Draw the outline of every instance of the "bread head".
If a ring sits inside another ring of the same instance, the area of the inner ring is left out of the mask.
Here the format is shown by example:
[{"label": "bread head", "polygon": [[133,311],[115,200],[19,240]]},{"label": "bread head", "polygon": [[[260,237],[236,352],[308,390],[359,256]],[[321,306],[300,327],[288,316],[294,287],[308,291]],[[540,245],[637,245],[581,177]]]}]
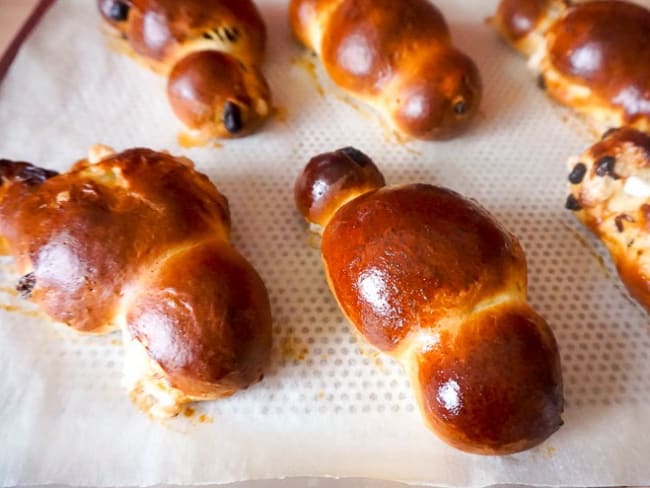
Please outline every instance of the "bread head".
[{"label": "bread head", "polygon": [[254,65],[246,65],[232,56],[216,51],[209,50],[195,52],[186,56],[175,65],[169,76],[167,86],[168,98],[175,113],[188,127],[217,137],[240,137],[250,134],[266,120],[271,111],[271,95],[269,87],[260,71]]},{"label": "bread head", "polygon": [[311,223],[321,227],[325,226],[337,210],[347,202],[362,194],[384,186],[384,177],[372,161],[366,155],[354,148],[348,147],[329,153],[322,154],[311,159],[296,181],[294,188],[294,196],[297,207],[303,216]]},{"label": "bread head", "polygon": [[493,26],[505,41],[524,54],[530,56],[538,49],[543,40],[543,35],[551,24],[565,11],[569,4],[568,0],[501,0],[494,17],[490,20]]},{"label": "bread head", "polygon": [[[482,98],[482,80],[478,69],[473,61],[465,54],[451,47],[444,51],[413,58],[410,65],[404,68],[398,87],[393,91],[389,90],[385,97],[395,103],[388,102],[388,108],[395,125],[400,132],[423,140],[445,140],[457,136],[466,130],[478,112]],[[440,73],[436,78],[430,73]]]}]

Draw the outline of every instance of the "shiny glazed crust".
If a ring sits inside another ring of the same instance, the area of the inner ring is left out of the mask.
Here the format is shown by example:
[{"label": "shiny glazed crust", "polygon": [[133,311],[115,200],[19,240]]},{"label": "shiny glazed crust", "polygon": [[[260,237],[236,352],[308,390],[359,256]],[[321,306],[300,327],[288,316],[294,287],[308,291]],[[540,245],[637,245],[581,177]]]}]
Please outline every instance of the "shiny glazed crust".
[{"label": "shiny glazed crust", "polygon": [[372,160],[356,149],[348,147],[332,153],[327,153],[314,157],[309,163],[296,181],[294,189],[294,197],[299,210],[309,222],[322,228],[327,224],[337,210],[345,203],[364,193],[385,186],[385,181],[383,176]]},{"label": "shiny glazed crust", "polygon": [[[542,75],[541,84],[554,99],[593,119],[601,130],[625,125],[650,132],[650,11],[636,4],[617,0],[595,0],[562,8],[562,2],[522,0],[503,0],[493,23],[505,39],[519,49],[531,56],[530,65]],[[517,31],[512,24],[525,25],[524,21],[514,22],[531,15],[530,30]]]},{"label": "shiny glazed crust", "polygon": [[[322,254],[328,282],[342,310],[361,336],[374,346],[399,360],[410,375],[414,391],[427,425],[446,442],[462,450],[483,454],[505,454],[526,449],[540,443],[560,427],[563,404],[560,360],[554,336],[545,321],[526,302],[526,259],[517,239],[500,226],[491,215],[478,205],[449,190],[429,185],[369,188],[367,180],[357,184],[357,197],[336,199],[337,184],[327,188],[333,194],[322,199],[339,203],[323,223]],[[328,159],[336,163],[341,154],[332,153],[314,158],[322,169]],[[296,200],[304,215],[311,220],[306,209],[297,190]],[[306,174],[315,170],[310,162]],[[354,190],[346,188],[344,195]]]},{"label": "shiny glazed crust", "polygon": [[[84,333],[99,333],[121,328],[129,339],[141,343],[153,364],[146,367],[154,372],[142,381],[157,381],[169,390],[177,390],[178,403],[227,395],[258,381],[269,358],[271,339],[271,318],[267,292],[256,271],[229,243],[230,218],[226,199],[205,176],[195,171],[188,160],[144,149],[135,149],[107,156],[95,164],[83,159],[68,173],[57,175],[25,163],[0,160],[0,232],[23,277],[17,287],[21,294],[39,304],[50,317]],[[178,413],[177,403],[166,414]]]},{"label": "shiny glazed crust", "polygon": [[629,127],[608,132],[601,140],[578,157],[571,158],[568,163],[570,169],[569,184],[569,195],[566,206],[605,244],[618,270],[621,279],[634,299],[650,313],[650,183],[650,136]]},{"label": "shiny glazed crust", "polygon": [[496,15],[491,20],[494,27],[504,39],[519,51],[526,55],[532,55],[539,47],[543,40],[543,34],[548,28],[564,11],[568,5],[568,0],[502,0],[499,4]]},{"label": "shiny glazed crust", "polygon": [[[145,58],[161,63],[161,69],[164,73],[180,58],[192,43],[205,43],[206,48],[232,53],[236,57],[249,63],[258,64],[262,62],[266,41],[266,29],[262,18],[254,4],[248,0],[127,0],[123,1],[107,0],[98,0],[99,10],[105,20],[123,34],[135,53]],[[127,19],[117,20],[110,14],[116,3],[122,3],[128,6]]]},{"label": "shiny glazed crust", "polygon": [[292,0],[290,4],[290,21],[296,37],[307,47],[319,54],[329,75],[336,84],[352,95],[370,104],[387,118],[396,130],[407,136],[425,139],[442,139],[454,136],[463,130],[479,109],[482,90],[480,75],[473,61],[453,47],[445,20],[440,12],[428,0],[411,0],[396,2],[389,0]]},{"label": "shiny glazed crust", "polygon": [[259,68],[263,60],[266,42],[266,30],[262,17],[251,0],[98,0],[98,7],[106,23],[117,36],[122,49],[150,68],[169,78],[168,91],[174,112],[186,126],[210,137],[238,137],[246,135],[257,129],[271,112],[271,95],[266,81]]}]

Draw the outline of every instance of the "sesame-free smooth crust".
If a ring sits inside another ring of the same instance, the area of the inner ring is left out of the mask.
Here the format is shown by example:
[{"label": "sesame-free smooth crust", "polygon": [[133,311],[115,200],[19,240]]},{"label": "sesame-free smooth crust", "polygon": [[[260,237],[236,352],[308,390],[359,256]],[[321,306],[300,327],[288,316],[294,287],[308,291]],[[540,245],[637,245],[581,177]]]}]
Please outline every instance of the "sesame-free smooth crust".
[{"label": "sesame-free smooth crust", "polygon": [[482,94],[482,83],[478,69],[472,60],[453,46],[446,22],[440,11],[427,0],[291,0],[289,17],[294,34],[305,46],[315,51],[321,58],[325,69],[335,83],[350,94],[369,104],[383,114],[396,130],[406,136],[428,140],[454,137],[465,129],[478,111]]},{"label": "sesame-free smooth crust", "polygon": [[561,414],[563,407],[561,367],[556,343],[550,327],[526,302],[526,262],[518,241],[481,207],[452,191],[429,185],[418,184],[372,190],[344,204],[329,221],[323,233],[322,255],[329,284],[344,313],[366,341],[400,361],[410,375],[415,395],[427,425],[447,443],[465,451],[483,454],[506,454],[527,449],[543,441],[562,425]]},{"label": "sesame-free smooth crust", "polygon": [[496,225],[484,210],[448,190],[428,185],[411,185],[402,187],[384,188],[361,196],[339,210],[324,231],[322,249],[324,259],[334,291],[346,314],[365,337],[375,346],[388,352],[397,347],[402,339],[417,328],[435,328],[439,320],[447,315],[451,308],[465,314],[470,311],[463,309],[499,293],[513,278],[522,297],[526,286],[524,258],[520,246],[512,236]]},{"label": "sesame-free smooth crust", "polygon": [[549,60],[554,69],[569,80],[592,89],[594,97],[602,99],[604,103],[622,111],[624,124],[633,125],[642,118],[650,122],[650,10],[628,2],[608,0],[589,2],[571,7],[563,18],[552,26],[547,35],[549,42]]}]

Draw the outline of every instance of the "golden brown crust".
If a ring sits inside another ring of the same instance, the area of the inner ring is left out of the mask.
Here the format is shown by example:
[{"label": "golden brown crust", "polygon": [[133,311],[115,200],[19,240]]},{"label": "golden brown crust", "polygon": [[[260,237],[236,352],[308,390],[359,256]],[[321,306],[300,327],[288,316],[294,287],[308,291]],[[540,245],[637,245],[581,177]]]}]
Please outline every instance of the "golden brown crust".
[{"label": "golden brown crust", "polygon": [[502,0],[499,4],[497,11],[492,21],[494,27],[504,39],[518,49],[525,51],[522,46],[526,38],[542,28],[542,26],[547,17],[549,8],[555,0]]},{"label": "golden brown crust", "polygon": [[650,136],[629,127],[607,132],[604,138],[576,158],[570,158],[569,195],[566,206],[597,236],[603,241],[611,255],[621,278],[630,293],[646,310],[650,311],[650,200]]},{"label": "golden brown crust", "polygon": [[[405,79],[400,91],[400,98],[390,105],[395,124],[402,132],[421,139],[443,140],[452,138],[462,133],[473,120],[474,113],[478,111],[482,94],[482,85],[479,71],[471,59],[456,49],[449,48],[435,56],[428,57],[422,60]],[[431,77],[430,73],[444,73],[444,77]]]},{"label": "golden brown crust", "polygon": [[332,216],[345,202],[354,198],[361,194],[381,187],[385,185],[384,177],[373,162],[366,155],[351,147],[347,147],[331,153],[327,153],[317,156],[310,161],[295,183],[294,196],[297,207],[301,213],[309,222],[321,226],[325,226]]},{"label": "golden brown crust", "polygon": [[[593,100],[586,100],[587,104],[598,104],[620,113],[622,125],[635,125],[645,119],[646,128],[650,128],[650,11],[635,4],[619,1],[608,0],[584,3],[574,6],[568,10],[566,15],[547,32],[549,64],[570,83],[588,87],[592,92]],[[562,89],[550,93],[561,101],[567,101]]]},{"label": "golden brown crust", "polygon": [[291,1],[289,5],[289,19],[292,30],[297,39],[305,46],[313,50],[319,50],[312,43],[310,32],[312,31],[314,23],[320,23],[321,12],[335,9],[343,0],[300,0],[298,1]]},{"label": "golden brown crust", "polygon": [[325,229],[322,242],[323,257],[334,292],[345,313],[369,342],[383,351],[392,351],[416,327],[437,324],[453,311],[457,314],[469,313],[476,304],[502,293],[512,287],[523,298],[526,286],[524,255],[516,239],[495,223],[483,209],[448,190],[428,185],[409,185],[386,188],[364,194],[338,210]]},{"label": "golden brown crust", "polygon": [[441,13],[428,0],[412,0],[397,2],[386,0],[292,0],[290,7],[290,20],[296,37],[319,54],[328,73],[335,83],[348,92],[372,105],[387,116],[397,130],[409,136],[425,139],[440,139],[450,137],[461,131],[478,110],[482,89],[480,76],[474,63],[466,56],[453,48],[446,23]]},{"label": "golden brown crust", "polygon": [[[264,54],[266,39],[266,29],[263,19],[252,1],[247,0],[98,0],[99,9],[105,20],[124,34],[134,51],[140,56],[171,65],[177,61],[179,52],[183,51],[183,46],[200,40],[212,41],[215,47],[225,45],[235,52],[240,60],[255,64],[260,64]],[[128,4],[127,18],[122,21],[114,21],[109,14],[116,3]]]},{"label": "golden brown crust", "polygon": [[563,405],[561,368],[555,340],[544,320],[527,305],[515,306],[503,304],[474,315],[455,330],[440,330],[438,343],[428,345],[428,350],[418,356],[418,378],[420,401],[433,430],[447,442],[460,449],[480,454],[508,454],[531,448],[543,441],[563,424],[561,416]]},{"label": "golden brown crust", "polygon": [[[173,109],[178,116],[189,128],[198,130],[209,137],[238,137],[253,132],[270,114],[271,96],[268,85],[259,68],[263,59],[266,41],[266,30],[262,17],[251,0],[98,0],[99,9],[105,19],[123,38],[135,57],[156,71],[169,77],[168,92]],[[224,107],[227,100],[233,101],[241,112],[234,115]]]},{"label": "golden brown crust", "polygon": [[172,387],[182,390],[187,396],[206,397],[218,392],[221,397],[224,391],[232,393],[261,379],[264,367],[268,361],[271,344],[271,321],[269,301],[264,285],[252,266],[226,241],[212,240],[171,256],[162,265],[158,266],[155,274],[139,284],[141,290],[125,318],[130,335],[144,344],[150,355],[168,375]]},{"label": "golden brown crust", "polygon": [[[408,372],[425,421],[443,440],[460,449],[481,454],[506,454],[527,449],[541,442],[560,427],[563,404],[561,369],[557,346],[550,327],[526,302],[526,262],[520,243],[482,207],[450,190],[423,184],[367,189],[365,179],[351,177],[347,186],[323,185],[319,199],[328,202],[328,217],[323,223],[322,256],[329,285],[343,312],[365,340],[399,360]],[[346,169],[354,175],[358,169],[342,165],[335,158],[327,154],[312,160],[299,180],[320,181],[316,172],[336,174],[337,179],[343,179]],[[299,197],[296,202],[305,216],[313,221]]]},{"label": "golden brown crust", "polygon": [[[51,178],[39,185],[11,184],[0,205],[0,233],[9,241],[11,252],[24,272],[32,272],[37,280],[31,298],[40,304],[50,316],[82,331],[91,332],[96,328],[102,330],[112,321],[121,298],[120,291],[126,282],[138,274],[138,268],[165,249],[182,241],[213,232],[224,234],[228,220],[227,202],[202,176],[168,156],[145,150],[130,150],[92,166],[80,165],[75,171]],[[105,248],[110,242],[110,252]]]},{"label": "golden brown crust", "polygon": [[437,8],[427,1],[356,0],[341,2],[339,7],[333,11],[327,22],[327,35],[323,36],[322,43],[319,50],[324,64],[334,82],[344,89],[363,95],[377,96],[402,68],[401,58],[408,55],[408,50],[417,51],[432,44],[441,44],[446,47],[450,42],[450,34],[443,16]]},{"label": "golden brown crust", "polygon": [[[516,48],[531,56],[530,65],[542,75],[542,85],[551,97],[589,117],[602,129],[627,125],[650,132],[650,10],[633,3],[617,0],[600,0],[578,3],[563,8],[561,0],[538,1],[534,0],[503,0],[493,23],[502,36]],[[530,17],[538,20],[531,22],[525,37],[517,37],[507,25],[511,20]]]},{"label": "golden brown crust", "polygon": [[230,218],[227,201],[207,178],[194,170],[188,160],[145,149],[132,149],[103,159],[94,165],[82,159],[70,172],[55,176],[6,161],[0,163],[0,234],[5,238],[21,272],[26,274],[18,286],[23,295],[42,306],[49,315],[81,332],[103,332],[120,326],[128,337],[141,342],[165,375],[164,384],[178,389],[188,398],[208,398],[234,392],[259,380],[270,355],[271,319],[268,297],[263,283],[255,271],[229,243]]},{"label": "golden brown crust", "polygon": [[256,130],[268,116],[271,110],[270,104],[270,90],[263,76],[254,66],[245,66],[232,57],[215,51],[199,51],[184,57],[174,68],[168,78],[167,94],[172,107],[177,116],[190,128],[200,130],[218,137],[236,137],[248,135]]}]

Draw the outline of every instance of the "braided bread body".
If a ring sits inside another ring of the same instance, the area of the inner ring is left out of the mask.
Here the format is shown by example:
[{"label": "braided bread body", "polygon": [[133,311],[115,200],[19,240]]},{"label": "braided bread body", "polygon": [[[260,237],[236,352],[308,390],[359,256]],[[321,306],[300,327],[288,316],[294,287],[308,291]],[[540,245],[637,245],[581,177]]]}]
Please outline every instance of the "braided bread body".
[{"label": "braided bread body", "polygon": [[593,119],[603,131],[611,127],[630,126],[650,133],[650,10],[636,4],[618,0],[598,0],[571,5],[564,0],[502,0],[493,23],[505,40],[530,57],[530,66],[541,75],[540,84],[551,97]]},{"label": "braided bread body", "polygon": [[383,186],[383,178],[371,160],[357,151],[347,149],[314,157],[296,182],[296,203],[307,220],[322,227],[322,256],[329,285],[343,312],[364,340],[398,360],[408,373],[426,424],[446,442],[462,450],[484,454],[504,454],[523,450],[540,443],[560,427],[563,404],[560,360],[553,332],[526,301],[526,262],[519,242],[478,205],[449,190],[429,185]]},{"label": "braided bread body", "polygon": [[292,0],[290,4],[290,21],[296,37],[307,47],[315,51],[321,58],[326,71],[335,83],[352,95],[368,103],[384,115],[397,131],[408,136],[424,139],[448,138],[459,133],[478,111],[482,90],[480,75],[472,60],[453,47],[448,27],[441,13],[427,0]]},{"label": "braided bread body", "polygon": [[125,381],[132,397],[141,408],[155,416],[175,415],[184,402],[227,396],[260,380],[271,349],[271,317],[267,292],[256,271],[229,243],[230,218],[227,201],[205,176],[193,170],[191,161],[144,149],[136,149],[106,156],[94,165],[83,159],[68,173],[58,175],[27,164],[0,160],[0,233],[22,276],[18,288],[22,295],[39,304],[48,315],[82,333],[100,333],[121,328],[126,349]]},{"label": "braided bread body", "polygon": [[98,0],[99,9],[106,22],[120,37],[127,52],[167,78],[167,94],[174,112],[186,126],[210,137],[236,137],[250,134],[269,116],[271,109],[271,94],[267,83],[260,70],[264,55],[266,40],[266,29],[262,17],[251,0]]},{"label": "braided bread body", "polygon": [[606,133],[602,140],[591,147],[581,155],[570,159],[569,194],[566,205],[592,232],[602,240],[610,253],[622,280],[633,297],[650,313],[650,204],[650,135],[630,128],[623,128]]}]

